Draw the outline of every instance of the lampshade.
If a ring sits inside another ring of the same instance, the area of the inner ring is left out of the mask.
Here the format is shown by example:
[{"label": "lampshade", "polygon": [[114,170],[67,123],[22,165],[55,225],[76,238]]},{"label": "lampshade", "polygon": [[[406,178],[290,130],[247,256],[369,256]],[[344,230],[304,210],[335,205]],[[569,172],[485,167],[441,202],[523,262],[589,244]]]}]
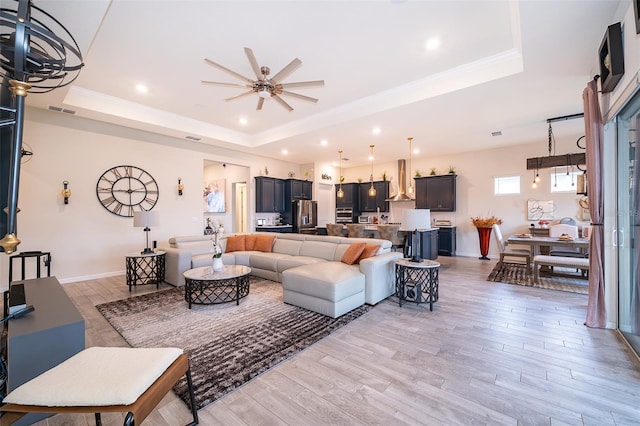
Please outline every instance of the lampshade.
[{"label": "lampshade", "polygon": [[159,226],[159,218],[158,211],[141,211],[137,212],[134,212],[134,216],[133,227],[140,227],[149,228],[153,226]]},{"label": "lampshade", "polygon": [[402,219],[400,230],[405,231],[423,230],[431,227],[430,209],[407,209],[403,210]]}]

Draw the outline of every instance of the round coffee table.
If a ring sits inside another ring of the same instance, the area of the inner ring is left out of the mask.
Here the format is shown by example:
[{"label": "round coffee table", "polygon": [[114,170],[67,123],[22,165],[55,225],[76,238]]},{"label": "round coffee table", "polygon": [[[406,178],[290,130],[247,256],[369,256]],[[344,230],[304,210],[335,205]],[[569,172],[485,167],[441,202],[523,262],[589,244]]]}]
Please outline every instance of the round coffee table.
[{"label": "round coffee table", "polygon": [[249,275],[251,271],[250,267],[239,265],[225,265],[223,270],[217,271],[213,271],[210,266],[196,268],[184,272],[185,282],[185,300],[188,302],[189,310],[192,304],[217,304],[235,301],[239,306],[239,300],[249,294]]}]

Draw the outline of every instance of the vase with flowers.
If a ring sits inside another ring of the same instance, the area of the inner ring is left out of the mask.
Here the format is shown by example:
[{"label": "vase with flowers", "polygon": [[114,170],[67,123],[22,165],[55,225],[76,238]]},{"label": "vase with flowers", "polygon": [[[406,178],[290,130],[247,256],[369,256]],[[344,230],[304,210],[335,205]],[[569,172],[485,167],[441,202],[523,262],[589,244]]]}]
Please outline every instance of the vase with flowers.
[{"label": "vase with flowers", "polygon": [[502,224],[502,220],[492,215],[492,216],[484,218],[482,217],[472,217],[471,220],[473,224],[478,230],[479,239],[481,256],[479,259],[486,260],[490,260],[487,256],[489,249],[490,238],[493,225],[498,224]]},{"label": "vase with flowers", "polygon": [[212,271],[219,271],[224,269],[224,264],[222,260],[222,249],[220,240],[224,231],[223,225],[216,222],[212,226],[212,232],[211,234],[213,237],[211,241],[212,243]]}]

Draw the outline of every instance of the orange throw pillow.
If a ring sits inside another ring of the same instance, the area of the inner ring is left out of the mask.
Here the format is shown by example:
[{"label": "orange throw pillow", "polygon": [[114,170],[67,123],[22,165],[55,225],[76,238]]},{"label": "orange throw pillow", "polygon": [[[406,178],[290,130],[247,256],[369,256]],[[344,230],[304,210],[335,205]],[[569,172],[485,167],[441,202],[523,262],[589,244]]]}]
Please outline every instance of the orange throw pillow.
[{"label": "orange throw pillow", "polygon": [[358,260],[358,264],[361,260],[371,257],[375,256],[378,251],[380,247],[379,245],[373,244],[364,243],[366,246],[363,250]]},{"label": "orange throw pillow", "polygon": [[236,236],[231,236],[227,237],[226,253],[227,252],[240,251],[244,251],[245,249],[245,235],[238,235]]},{"label": "orange throw pillow", "polygon": [[268,252],[266,253],[272,252],[273,243],[275,239],[275,236],[258,235],[255,242],[254,249],[255,250],[263,252]]},{"label": "orange throw pillow", "polygon": [[364,250],[367,243],[361,242],[363,243],[352,243],[347,249],[343,255],[341,259],[342,262],[351,265],[355,264],[358,260]]},{"label": "orange throw pillow", "polygon": [[257,236],[255,235],[245,235],[245,250],[250,251],[251,251],[255,250],[255,246],[257,238]]}]

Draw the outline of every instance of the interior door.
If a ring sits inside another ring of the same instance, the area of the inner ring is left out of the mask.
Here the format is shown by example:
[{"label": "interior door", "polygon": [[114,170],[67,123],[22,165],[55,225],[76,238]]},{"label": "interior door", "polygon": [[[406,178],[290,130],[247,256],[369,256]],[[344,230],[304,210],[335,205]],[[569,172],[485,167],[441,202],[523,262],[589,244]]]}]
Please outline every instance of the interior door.
[{"label": "interior door", "polygon": [[617,180],[617,227],[613,240],[617,248],[618,268],[618,327],[637,353],[640,353],[640,146],[638,145],[637,130],[640,126],[640,93],[637,93],[617,117],[617,166],[618,171]]}]

